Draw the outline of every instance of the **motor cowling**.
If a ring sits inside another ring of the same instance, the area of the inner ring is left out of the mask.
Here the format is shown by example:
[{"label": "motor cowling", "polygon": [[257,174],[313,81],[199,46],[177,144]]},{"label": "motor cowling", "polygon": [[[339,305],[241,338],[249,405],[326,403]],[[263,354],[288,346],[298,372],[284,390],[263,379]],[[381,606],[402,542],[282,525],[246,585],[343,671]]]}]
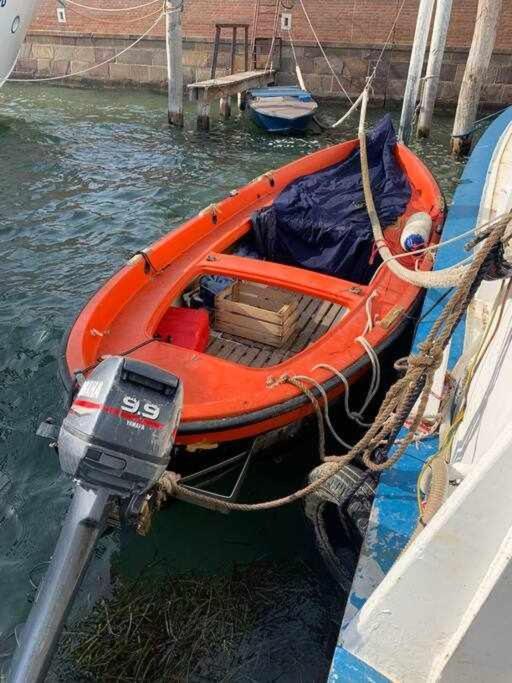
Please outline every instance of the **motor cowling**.
[{"label": "motor cowling", "polygon": [[59,459],[63,470],[77,479],[84,488],[102,488],[121,498],[133,497],[151,488],[162,475],[168,466],[183,404],[183,387],[179,378],[150,364],[133,359],[113,356],[102,361],[89,375],[80,388],[60,429],[58,440]]}]

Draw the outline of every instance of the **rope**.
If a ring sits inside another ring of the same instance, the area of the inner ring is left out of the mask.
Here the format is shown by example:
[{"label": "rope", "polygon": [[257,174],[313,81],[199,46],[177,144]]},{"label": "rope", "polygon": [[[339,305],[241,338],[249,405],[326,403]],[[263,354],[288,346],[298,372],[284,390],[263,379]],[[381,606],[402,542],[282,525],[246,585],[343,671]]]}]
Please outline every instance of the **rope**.
[{"label": "rope", "polygon": [[79,3],[74,0],[64,0],[65,5],[69,4],[83,9],[94,11],[111,13],[115,13],[131,11],[145,8],[153,5],[159,3],[161,4],[161,0],[150,0],[150,2],[133,6],[122,8],[111,8],[95,7]]},{"label": "rope", "polygon": [[[465,265],[459,265],[431,272],[412,271],[393,259],[393,255],[386,243],[375,205],[371,187],[368,164],[365,127],[366,112],[368,100],[368,93],[366,89],[363,94],[360,117],[359,131],[361,170],[364,194],[367,210],[371,223],[376,246],[382,259],[387,262],[387,266],[397,277],[414,286],[424,288],[447,288],[457,286],[471,269],[471,264]],[[503,220],[506,221],[512,219],[512,214],[508,214]]]},{"label": "rope", "polygon": [[336,80],[339,86],[351,104],[354,104],[350,96],[344,87],[334,69],[323,47],[316,31],[307,11],[303,0],[299,0],[303,11],[306,18],[317,43],[320,50],[333,76]]},{"label": "rope", "polygon": [[372,72],[368,78],[366,86],[347,112],[337,121],[330,127],[334,128],[339,127],[358,107],[361,104],[365,91],[368,91],[376,75],[378,68],[386,50],[392,41],[393,36],[400,16],[407,0],[402,0],[402,2],[396,13],[395,18],[376,62]]},{"label": "rope", "polygon": [[[69,8],[73,15],[88,19],[93,19],[103,25],[119,25],[119,18],[117,17],[111,20],[103,18],[95,17],[91,15],[85,14],[76,10],[72,8]],[[151,18],[155,16],[161,12],[161,8],[154,11],[142,16],[138,16],[132,19],[128,19],[122,18],[123,24],[132,24],[140,22]]]},{"label": "rope", "polygon": [[104,61],[82,70],[68,74],[55,76],[31,79],[23,79],[13,78],[9,79],[9,82],[22,82],[26,83],[43,82],[61,80],[74,77],[91,71],[112,62],[133,48],[145,38],[157,25],[164,16],[165,16],[166,12],[162,12],[151,26],[137,40],[117,54]]},{"label": "rope", "polygon": [[264,70],[266,72],[272,68],[272,60],[274,49],[276,39],[278,31],[279,15],[280,4],[280,0],[277,1],[274,17],[273,32],[272,39]]},{"label": "rope", "polygon": [[[495,222],[472,262],[464,273],[454,294],[445,307],[443,315],[438,318],[426,339],[420,346],[420,355],[410,357],[407,372],[389,389],[372,426],[354,447],[345,455],[327,459],[332,462],[332,469],[303,488],[284,497],[255,504],[237,503],[213,499],[206,494],[191,491],[180,485],[176,473],[166,473],[159,482],[163,495],[205,505],[213,509],[249,512],[274,509],[298,501],[315,492],[356,457],[361,458],[369,471],[378,472],[390,468],[400,459],[414,439],[415,433],[423,418],[436,370],[441,365],[444,351],[452,335],[489,268],[493,265],[499,245],[507,229],[508,221],[501,219]],[[388,452],[419,397],[419,405],[408,432],[397,447],[392,456],[381,461],[383,446]],[[305,386],[299,381],[289,377],[281,378],[304,392]]]},{"label": "rope", "polygon": [[510,107],[506,107],[502,109],[485,116],[480,119],[477,119],[474,123],[472,128],[468,131],[464,133],[460,134],[453,135],[450,137],[455,138],[466,139],[474,133],[474,132],[480,128],[482,123],[488,120],[497,116],[506,111]]}]

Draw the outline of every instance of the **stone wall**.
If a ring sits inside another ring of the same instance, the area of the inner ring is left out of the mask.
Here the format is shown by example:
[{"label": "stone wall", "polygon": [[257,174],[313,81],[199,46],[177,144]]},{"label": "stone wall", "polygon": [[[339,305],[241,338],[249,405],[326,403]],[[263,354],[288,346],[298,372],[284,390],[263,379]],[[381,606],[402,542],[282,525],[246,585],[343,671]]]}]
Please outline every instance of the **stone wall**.
[{"label": "stone wall", "polygon": [[[68,74],[83,70],[112,58],[133,42],[136,36],[116,37],[103,35],[87,36],[57,35],[37,33],[29,35],[21,53],[14,76],[18,78],[29,78]],[[166,57],[164,41],[158,37],[148,37],[131,50],[116,58],[114,62],[101,66],[68,81],[72,83],[94,82],[112,86],[147,87],[162,90],[166,88]],[[372,70],[380,52],[379,45],[346,45],[326,49],[333,68],[349,94],[357,96],[362,89],[368,72]],[[406,46],[395,46],[382,59],[375,82],[375,98],[381,101],[399,101],[403,95],[411,49]],[[340,96],[340,90],[317,46],[298,43],[297,54],[307,85],[316,96],[327,97]],[[512,103],[512,51],[496,50],[487,76],[481,103],[492,107]],[[467,48],[447,48],[441,76],[439,102],[448,105],[455,105],[467,57]],[[186,83],[209,78],[212,49],[211,43],[202,39],[184,39],[184,74]],[[289,47],[284,45],[278,83],[296,83],[294,61]],[[219,57],[218,74],[226,73],[230,47],[227,42],[222,47]],[[237,68],[243,69],[242,45],[237,56]]]}]

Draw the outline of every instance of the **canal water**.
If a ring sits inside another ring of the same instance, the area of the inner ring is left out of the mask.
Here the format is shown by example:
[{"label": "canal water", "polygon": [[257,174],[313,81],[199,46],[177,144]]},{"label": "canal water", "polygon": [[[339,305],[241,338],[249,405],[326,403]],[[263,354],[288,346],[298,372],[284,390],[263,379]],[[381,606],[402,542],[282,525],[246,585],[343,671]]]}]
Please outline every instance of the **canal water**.
[{"label": "canal water", "polygon": [[[5,658],[13,644],[12,630],[25,619],[38,581],[53,548],[70,495],[70,482],[60,474],[56,455],[34,434],[41,419],[62,416],[62,391],[57,375],[57,358],[63,334],[73,318],[102,281],[121,266],[127,258],[205,207],[263,172],[338,140],[355,136],[355,121],[327,134],[291,138],[266,136],[245,120],[214,121],[210,133],[195,133],[192,116],[184,131],[166,126],[165,96],[141,91],[83,90],[27,85],[8,85],[0,91],[0,655]],[[267,623],[279,645],[272,655],[247,666],[236,680],[323,680],[342,608],[341,598],[315,563],[311,543],[299,508],[289,508],[263,515],[221,516],[178,504],[158,519],[156,533],[145,539],[122,538],[123,553],[114,561],[120,578],[168,571],[178,576],[193,573],[216,577],[265,561],[276,567],[294,561],[295,594],[284,613]],[[435,121],[432,139],[412,146],[432,169],[449,199],[462,167],[447,154],[451,119],[439,116]],[[266,497],[301,484],[305,473],[301,470],[292,473],[289,458],[266,477],[259,471],[253,495]],[[308,618],[311,581],[317,582],[312,600],[325,599],[321,618]],[[345,105],[323,105],[322,118],[332,122]],[[115,537],[105,547],[117,549],[120,541]],[[373,120],[382,114],[382,110],[370,112]],[[206,676],[197,680],[224,680]]]}]

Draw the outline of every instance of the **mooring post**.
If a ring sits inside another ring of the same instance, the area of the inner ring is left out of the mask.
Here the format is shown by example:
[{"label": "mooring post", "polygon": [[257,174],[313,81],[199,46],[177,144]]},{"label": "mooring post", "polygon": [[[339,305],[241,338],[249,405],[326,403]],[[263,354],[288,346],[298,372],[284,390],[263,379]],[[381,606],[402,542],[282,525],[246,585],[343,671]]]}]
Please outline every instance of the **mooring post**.
[{"label": "mooring post", "polygon": [[184,0],[167,0],[166,5],[166,36],[167,58],[168,86],[168,120],[170,124],[183,127],[183,63],[182,40],[182,26],[181,21],[182,9]]},{"label": "mooring post", "polygon": [[220,113],[223,119],[227,119],[231,116],[231,97],[227,96],[220,99]]},{"label": "mooring post", "polygon": [[472,141],[473,128],[476,118],[483,83],[491,58],[495,43],[498,22],[502,6],[502,0],[479,0],[477,11],[477,16],[473,38],[462,82],[452,134],[451,143],[452,152],[456,155],[463,155],[469,153]]},{"label": "mooring post", "polygon": [[202,94],[200,94],[198,99],[197,122],[197,130],[209,131],[210,126],[210,119],[209,115],[210,111],[210,102],[206,89]]},{"label": "mooring post", "polygon": [[437,96],[438,89],[451,13],[453,0],[437,0],[429,57],[425,79],[425,86],[423,92],[420,109],[417,132],[418,137],[429,137],[431,130],[432,121],[435,103]]},{"label": "mooring post", "polygon": [[421,0],[418,12],[415,33],[403,103],[399,132],[399,139],[406,144],[409,142],[412,130],[414,116],[419,92],[420,82],[428,38],[434,5],[434,0]]}]

